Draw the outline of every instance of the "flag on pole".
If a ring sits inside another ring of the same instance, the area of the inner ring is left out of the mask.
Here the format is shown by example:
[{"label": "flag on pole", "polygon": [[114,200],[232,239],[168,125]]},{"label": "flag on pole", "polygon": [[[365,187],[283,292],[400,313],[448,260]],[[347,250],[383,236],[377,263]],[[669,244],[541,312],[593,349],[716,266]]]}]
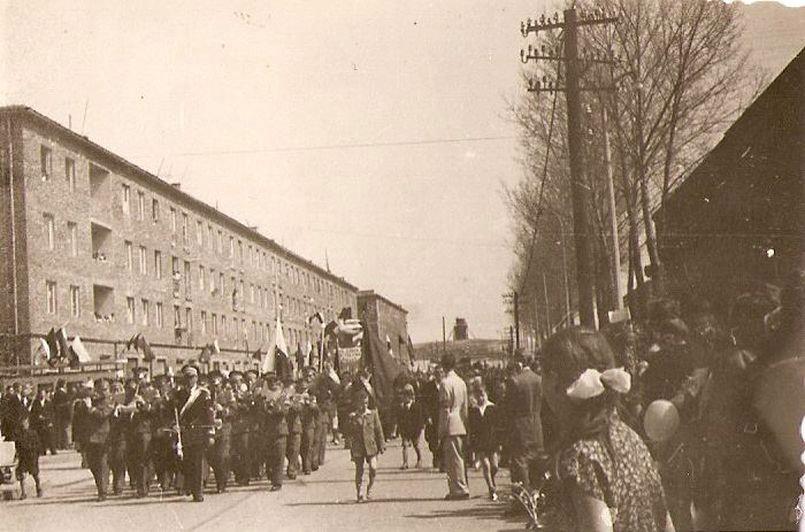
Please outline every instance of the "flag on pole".
[{"label": "flag on pole", "polygon": [[56,332],[56,340],[59,347],[59,359],[63,360],[69,357],[70,351],[66,331],[64,327],[60,327]]},{"label": "flag on pole", "polygon": [[199,353],[198,361],[203,364],[208,364],[210,361],[211,352],[211,348],[209,344],[203,347],[200,354]]},{"label": "flag on pole", "polygon": [[261,360],[262,356],[262,345],[251,355],[252,359],[259,360],[257,361]]},{"label": "flag on pole", "polygon": [[321,312],[317,311],[307,319],[308,324],[312,324],[316,319],[322,326],[324,323],[324,318]]},{"label": "flag on pole", "polygon": [[76,335],[73,340],[70,346],[71,352],[74,356],[74,360],[81,363],[86,363],[91,362],[91,357],[89,353],[78,335]]},{"label": "flag on pole", "polygon": [[220,349],[219,344],[217,338],[216,339],[215,338],[210,346],[210,349],[212,354],[220,354]]},{"label": "flag on pole", "polygon": [[142,352],[144,360],[149,362],[155,359],[154,354],[150,345],[142,334],[138,334],[135,340],[134,347],[138,352]]},{"label": "flag on pole", "polygon": [[306,343],[305,350],[305,366],[309,366],[312,364],[311,357],[313,350],[313,346],[310,341],[309,338]]},{"label": "flag on pole", "polygon": [[262,373],[274,372],[276,367],[276,360],[280,353],[287,358],[288,354],[287,345],[284,338],[281,321],[279,316],[277,316],[275,326],[275,337],[274,348],[264,359],[261,368]]},{"label": "flag on pole", "polygon": [[49,354],[47,361],[51,366],[55,366],[59,360],[59,344],[57,340],[55,328],[51,328],[46,337],[46,342],[48,346]]},{"label": "flag on pole", "polygon": [[47,342],[44,338],[39,338],[39,344],[35,352],[34,365],[40,365],[42,361],[49,362],[50,360],[50,350]]},{"label": "flag on pole", "polygon": [[388,353],[393,357],[394,355],[392,348],[391,340],[387,333],[385,340]]},{"label": "flag on pole", "polygon": [[130,351],[133,347],[133,349],[137,350],[137,345],[138,341],[142,334],[138,333],[133,334],[125,344],[125,351]]}]

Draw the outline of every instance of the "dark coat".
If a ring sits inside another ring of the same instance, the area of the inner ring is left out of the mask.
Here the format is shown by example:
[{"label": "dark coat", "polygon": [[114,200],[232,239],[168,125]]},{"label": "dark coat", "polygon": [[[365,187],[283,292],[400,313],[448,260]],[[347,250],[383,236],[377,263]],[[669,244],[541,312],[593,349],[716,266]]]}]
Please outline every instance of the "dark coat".
[{"label": "dark coat", "polygon": [[422,432],[424,427],[425,421],[419,401],[413,401],[409,407],[406,407],[405,404],[399,404],[397,408],[396,415],[399,433],[404,438],[410,440],[417,440]]},{"label": "dark coat", "polygon": [[541,377],[529,369],[525,369],[521,372],[513,376],[507,381],[504,408],[508,426],[509,445],[514,452],[531,449],[541,451],[544,447],[541,417],[541,404],[542,398]]},{"label": "dark coat", "polygon": [[176,395],[176,406],[178,410],[182,434],[182,442],[184,446],[199,445],[207,445],[214,434],[214,407],[209,391],[200,386],[200,393],[193,402],[185,408],[192,391],[185,389],[179,390]]},{"label": "dark coat", "polygon": [[113,410],[106,397],[102,396],[98,396],[93,399],[92,406],[86,413],[86,443],[105,445],[108,439],[110,430],[110,418]]},{"label": "dark coat", "polygon": [[35,399],[31,407],[31,411],[30,420],[32,428],[39,431],[48,429],[53,427],[54,421],[54,408],[51,400],[45,400],[43,404],[40,400]]},{"label": "dark coat", "polygon": [[385,440],[379,415],[377,410],[371,410],[367,413],[357,414],[351,416],[351,429],[350,449],[353,460],[365,457],[372,457],[384,450]]},{"label": "dark coat", "polygon": [[488,403],[482,414],[479,406],[472,406],[469,411],[468,417],[469,429],[469,445],[472,450],[480,452],[490,452],[497,451],[501,445],[502,430],[501,419],[496,405],[492,403]]}]

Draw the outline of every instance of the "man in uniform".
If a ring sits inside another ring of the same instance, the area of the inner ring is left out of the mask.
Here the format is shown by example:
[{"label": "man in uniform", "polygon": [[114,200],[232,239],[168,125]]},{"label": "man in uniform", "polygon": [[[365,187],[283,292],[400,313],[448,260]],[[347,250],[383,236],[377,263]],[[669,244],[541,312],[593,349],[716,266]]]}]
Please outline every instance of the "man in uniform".
[{"label": "man in uniform", "polygon": [[263,397],[263,408],[265,457],[267,473],[271,484],[270,491],[278,491],[282,488],[283,476],[283,462],[285,458],[288,433],[288,427],[286,418],[288,406],[282,387],[282,382],[274,375],[269,375],[266,379],[267,390]]},{"label": "man in uniform", "polygon": [[314,443],[319,415],[315,395],[310,395],[310,385],[313,373],[306,371],[298,391],[307,398],[303,403],[300,413],[301,429],[300,450],[303,474],[310,475],[314,464],[313,457]]},{"label": "man in uniform", "polygon": [[99,501],[106,501],[109,478],[108,453],[107,441],[109,434],[109,421],[112,411],[109,401],[109,385],[104,379],[97,379],[94,384],[94,393],[91,401],[91,405],[86,412],[85,444],[87,461],[95,482]]},{"label": "man in uniform", "polygon": [[111,392],[110,403],[113,409],[110,419],[110,426],[108,442],[108,461],[112,474],[112,488],[115,495],[122,494],[125,481],[127,453],[126,448],[129,425],[130,415],[121,411],[121,406],[126,403],[126,393],[122,381],[116,380],[111,385]]},{"label": "man in uniform", "polygon": [[335,402],[338,385],[329,374],[332,369],[332,365],[328,360],[324,364],[324,370],[320,375],[316,375],[315,370],[313,370],[313,384],[312,394],[316,396],[316,400],[319,410],[319,415],[316,433],[314,453],[314,464],[316,468],[324,464],[327,443],[328,429],[331,429],[333,416],[335,412]]},{"label": "man in uniform", "polygon": [[185,387],[177,392],[177,405],[179,409],[179,418],[183,459],[183,466],[185,489],[191,491],[194,502],[203,502],[203,475],[206,468],[205,453],[214,436],[214,415],[213,404],[208,390],[199,385],[199,370],[194,366],[188,365],[182,368],[182,373],[185,379]]},{"label": "man in uniform", "polygon": [[130,415],[129,429],[127,444],[128,464],[129,474],[134,485],[137,497],[146,497],[148,491],[151,472],[150,462],[151,458],[152,420],[151,403],[146,397],[151,391],[150,384],[147,379],[148,369],[139,367],[134,369],[134,379],[135,387],[133,397],[127,397],[127,403],[122,409]]},{"label": "man in uniform", "polygon": [[222,493],[226,491],[230,468],[230,456],[232,425],[232,418],[235,405],[235,401],[231,387],[224,385],[223,375],[216,370],[207,374],[210,382],[210,390],[215,412],[215,422],[216,428],[214,444],[210,450],[209,458],[215,477],[217,493]]},{"label": "man in uniform", "polygon": [[[249,422],[250,426],[248,443],[249,447],[249,454],[251,458],[250,470],[250,477],[255,480],[261,478],[261,470],[264,460],[265,447],[263,443],[263,425],[262,414],[260,406],[256,404],[250,410]],[[258,371],[251,369],[245,372],[246,382],[251,393],[257,394],[261,386]]]},{"label": "man in uniform", "polygon": [[174,425],[177,412],[173,398],[174,389],[170,379],[165,377],[156,377],[154,383],[158,393],[152,404],[152,423],[154,430],[151,444],[152,460],[157,480],[162,491],[169,489],[174,476],[178,471],[178,462],[175,450],[177,435]]},{"label": "man in uniform", "polygon": [[287,450],[286,454],[288,462],[287,471],[287,477],[291,480],[296,479],[300,466],[301,437],[302,429],[302,411],[304,404],[308,399],[303,392],[304,386],[303,382],[304,378],[300,378],[298,386],[288,388],[287,392],[292,398],[287,415],[287,422],[289,434],[287,440]]},{"label": "man in uniform", "polygon": [[248,485],[251,477],[251,459],[249,443],[251,428],[252,410],[254,406],[254,400],[246,382],[244,382],[244,374],[236,369],[229,373],[229,379],[234,397],[231,439],[231,466],[234,473],[236,482],[240,485]]}]

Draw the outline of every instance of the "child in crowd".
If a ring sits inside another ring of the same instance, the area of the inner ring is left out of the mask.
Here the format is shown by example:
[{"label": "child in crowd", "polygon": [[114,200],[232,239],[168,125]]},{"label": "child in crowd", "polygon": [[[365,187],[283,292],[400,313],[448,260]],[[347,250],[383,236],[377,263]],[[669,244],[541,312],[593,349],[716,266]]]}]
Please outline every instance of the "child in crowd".
[{"label": "child in crowd", "polygon": [[36,431],[30,428],[30,421],[28,416],[24,416],[21,421],[21,428],[15,440],[15,446],[18,462],[16,473],[16,477],[20,484],[20,499],[27,499],[24,480],[27,473],[33,477],[35,484],[37,497],[41,497],[43,494],[40,483],[39,472],[39,461],[40,441]]},{"label": "child in crowd", "polygon": [[[370,499],[371,493],[377,470],[377,455],[384,452],[385,439],[377,410],[369,409],[369,395],[362,389],[355,394],[355,410],[350,414],[351,432],[350,445],[351,457],[355,465],[355,480],[358,503],[362,503]],[[369,466],[369,477],[365,496],[362,492],[363,477],[365,464]]]},{"label": "child in crowd", "polygon": [[401,401],[398,407],[398,411],[396,416],[400,435],[402,440],[402,454],[403,462],[400,469],[404,470],[409,468],[408,459],[408,448],[413,446],[416,456],[416,461],[415,468],[419,469],[421,466],[421,453],[419,444],[424,427],[424,420],[420,405],[415,399],[415,392],[412,384],[406,384],[401,391]]},{"label": "child in crowd", "polygon": [[471,391],[473,403],[468,413],[469,435],[469,448],[475,454],[475,459],[481,463],[484,478],[488,488],[490,501],[497,501],[498,497],[495,477],[499,467],[499,453],[501,446],[501,422],[496,405],[489,400],[484,383],[479,376],[471,381]]}]

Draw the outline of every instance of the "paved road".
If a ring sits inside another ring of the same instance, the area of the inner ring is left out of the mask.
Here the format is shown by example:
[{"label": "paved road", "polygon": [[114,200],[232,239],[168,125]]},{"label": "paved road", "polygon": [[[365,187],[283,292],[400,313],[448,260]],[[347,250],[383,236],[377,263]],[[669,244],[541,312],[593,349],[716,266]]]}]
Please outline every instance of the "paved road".
[{"label": "paved road", "polygon": [[[468,501],[446,502],[441,499],[447,490],[444,475],[430,469],[401,471],[397,469],[401,462],[399,446],[393,443],[380,460],[380,470],[372,502],[356,505],[353,480],[353,467],[346,450],[330,447],[326,464],[312,475],[288,481],[281,492],[269,494],[265,480],[247,487],[234,487],[224,494],[208,494],[204,503],[194,505],[187,497],[151,495],[144,499],[133,498],[129,492],[101,503],[96,501],[94,486],[89,471],[79,467],[79,458],[73,451],[45,457],[40,462],[45,492],[43,499],[30,498],[25,501],[0,502],[0,530],[29,531],[102,531],[115,530],[156,532],[166,530],[334,530],[446,530],[494,530],[507,531],[524,530],[524,520],[504,517],[505,503],[489,503],[480,472],[470,471],[470,484],[474,497]],[[508,474],[501,474],[501,485],[506,485]]]}]

